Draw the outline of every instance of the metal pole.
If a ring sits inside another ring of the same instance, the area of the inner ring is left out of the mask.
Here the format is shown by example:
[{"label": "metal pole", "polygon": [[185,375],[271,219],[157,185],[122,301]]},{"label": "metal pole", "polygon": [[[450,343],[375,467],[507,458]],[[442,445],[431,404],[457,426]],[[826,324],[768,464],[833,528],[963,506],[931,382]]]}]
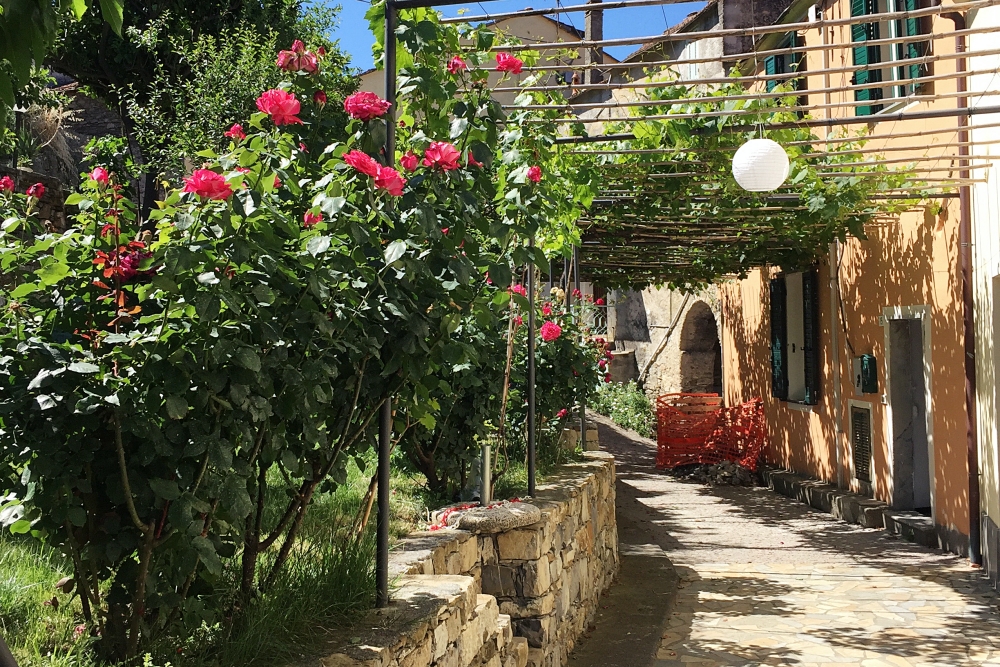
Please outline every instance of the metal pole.
[{"label": "metal pole", "polygon": [[528,496],[535,496],[535,458],[536,452],[535,425],[535,304],[534,235],[529,238],[529,246],[531,258],[528,268],[528,298],[529,302],[528,317],[528,337],[527,400],[528,404],[527,427],[527,438]]},{"label": "metal pole", "polygon": [[491,452],[491,447],[488,440],[484,440],[481,449],[481,480],[480,501],[482,506],[487,506],[491,503],[492,499]]},{"label": "metal pole", "polygon": [[[381,407],[379,426],[378,461],[378,499],[376,574],[376,607],[387,607],[389,600],[389,583],[388,579],[390,470],[392,419],[392,397],[388,396]],[[388,165],[394,164],[395,126],[396,42],[395,38],[396,22],[396,9],[392,0],[386,0],[384,59],[385,94],[390,106],[385,118],[386,122],[385,160]]]},{"label": "metal pole", "polygon": [[[581,288],[580,263],[580,251],[579,247],[574,247],[573,252],[573,264],[574,286],[575,290],[581,295],[577,305],[576,320],[581,329],[581,343],[585,345],[585,340],[586,336],[582,333],[583,317],[583,302]],[[588,451],[586,421],[586,409],[585,398],[581,394],[579,418],[580,419],[581,447],[582,451]]]},{"label": "metal pole", "polygon": [[0,667],[18,667],[18,664],[5,642],[3,637],[0,635]]}]

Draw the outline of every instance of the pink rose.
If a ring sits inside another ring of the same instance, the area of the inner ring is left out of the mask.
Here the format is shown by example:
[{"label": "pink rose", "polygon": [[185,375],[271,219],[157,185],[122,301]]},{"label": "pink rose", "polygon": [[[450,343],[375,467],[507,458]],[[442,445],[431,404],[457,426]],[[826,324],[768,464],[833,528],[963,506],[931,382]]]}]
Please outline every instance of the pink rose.
[{"label": "pink rose", "polygon": [[193,193],[200,197],[210,200],[226,200],[233,194],[233,190],[222,175],[207,169],[198,169],[185,179],[185,185],[182,191]]},{"label": "pink rose", "polygon": [[543,341],[547,342],[551,342],[559,338],[562,332],[561,327],[554,322],[550,321],[547,321],[542,324],[540,331]]},{"label": "pink rose", "polygon": [[390,167],[380,167],[378,173],[375,179],[376,188],[383,189],[393,196],[402,196],[403,190],[407,180],[402,178],[398,171]]},{"label": "pink rose", "polygon": [[303,218],[303,226],[306,228],[311,228],[323,220],[323,216],[321,212],[305,211]]},{"label": "pink rose", "polygon": [[506,72],[514,74],[522,73],[523,61],[508,53],[502,52],[496,55],[497,67],[497,71]]},{"label": "pink rose", "polygon": [[408,171],[415,171],[419,163],[419,158],[411,151],[409,151],[400,158],[400,163],[403,168]]},{"label": "pink rose", "polygon": [[606,373],[604,377],[604,382],[607,383],[611,383],[612,379],[612,377],[610,373]]},{"label": "pink rose", "polygon": [[482,163],[476,160],[471,150],[468,153],[468,165],[473,166],[480,168],[484,167]]},{"label": "pink rose", "polygon": [[531,182],[537,183],[541,180],[542,176],[542,171],[540,167],[536,165],[529,167],[527,173],[527,177]]},{"label": "pink rose", "polygon": [[318,71],[318,60],[316,55],[306,50],[304,43],[300,40],[294,40],[291,50],[286,50],[280,51],[277,57],[276,64],[280,69],[287,71],[303,71],[312,74]]},{"label": "pink rose", "polygon": [[603,306],[605,302],[603,298],[598,298],[597,300],[596,298],[595,304],[599,306]]},{"label": "pink rose", "polygon": [[256,101],[256,106],[260,111],[269,115],[276,126],[296,124],[303,124],[297,115],[301,110],[301,104],[292,93],[279,89],[272,89],[262,94]]},{"label": "pink rose", "polygon": [[319,90],[314,93],[313,98],[314,103],[320,106],[326,106],[328,99],[326,94],[323,90]]},{"label": "pink rose", "polygon": [[450,74],[455,75],[459,72],[467,69],[467,65],[463,59],[456,55],[451,58],[447,66],[447,70]]},{"label": "pink rose", "polygon": [[26,192],[28,197],[33,197],[37,199],[41,199],[44,195],[45,191],[45,186],[41,183],[35,183],[28,188]]},{"label": "pink rose", "polygon": [[90,178],[96,182],[102,187],[108,185],[110,174],[105,168],[99,166],[94,168],[90,174]]},{"label": "pink rose", "polygon": [[552,315],[552,307],[550,303],[547,302],[542,305],[542,314],[547,317]]},{"label": "pink rose", "polygon": [[562,419],[566,417],[569,413],[568,409],[564,408],[563,408],[556,415],[557,419]]},{"label": "pink rose", "polygon": [[522,285],[515,285],[511,287],[509,291],[514,294],[517,294],[523,297],[527,296],[526,288]]},{"label": "pink rose", "polygon": [[603,371],[606,367],[607,366],[607,362],[605,359],[601,359],[598,361],[598,365],[599,369]]},{"label": "pink rose", "polygon": [[380,166],[372,157],[361,151],[356,150],[352,150],[343,156],[344,162],[352,167],[356,170],[373,178],[377,178],[379,174]]},{"label": "pink rose", "polygon": [[224,132],[224,136],[231,138],[237,141],[241,141],[247,137],[240,123],[236,123],[231,126],[228,131]]},{"label": "pink rose", "polygon": [[517,315],[514,320],[515,321],[515,325],[519,327],[519,326],[523,325],[523,320],[522,316],[518,315]]},{"label": "pink rose", "polygon": [[0,180],[0,192],[12,193],[15,189],[15,185],[13,181],[10,176],[4,175]]},{"label": "pink rose", "polygon": [[282,182],[276,174],[274,178],[273,185],[274,189],[278,189],[282,187]]},{"label": "pink rose", "polygon": [[390,103],[371,92],[363,91],[351,95],[346,98],[344,102],[344,108],[350,117],[366,121],[382,116],[387,112],[390,107]]},{"label": "pink rose", "polygon": [[434,168],[439,168],[444,171],[454,170],[459,168],[459,161],[461,154],[455,146],[447,142],[432,142],[425,152],[423,162],[424,166]]}]

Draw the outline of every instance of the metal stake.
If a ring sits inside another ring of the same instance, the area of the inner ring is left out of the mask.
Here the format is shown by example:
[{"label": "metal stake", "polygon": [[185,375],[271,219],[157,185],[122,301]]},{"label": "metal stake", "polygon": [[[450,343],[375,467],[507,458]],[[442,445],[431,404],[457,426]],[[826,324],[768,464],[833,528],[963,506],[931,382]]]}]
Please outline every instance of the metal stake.
[{"label": "metal stake", "polygon": [[529,302],[528,317],[528,369],[527,391],[528,413],[527,420],[528,496],[535,496],[535,457],[536,453],[535,426],[535,303],[534,236],[529,237],[529,246],[531,258],[528,268],[528,298]]},{"label": "metal stake", "polygon": [[[573,252],[573,262],[574,284],[576,290],[581,294],[577,308],[576,317],[582,333],[583,318],[582,297],[581,287],[579,247],[574,247]],[[581,393],[580,404],[580,411],[579,415],[580,421],[581,449],[588,452],[586,424],[586,406],[584,397]],[[581,343],[585,344],[585,334],[581,333]]]}]

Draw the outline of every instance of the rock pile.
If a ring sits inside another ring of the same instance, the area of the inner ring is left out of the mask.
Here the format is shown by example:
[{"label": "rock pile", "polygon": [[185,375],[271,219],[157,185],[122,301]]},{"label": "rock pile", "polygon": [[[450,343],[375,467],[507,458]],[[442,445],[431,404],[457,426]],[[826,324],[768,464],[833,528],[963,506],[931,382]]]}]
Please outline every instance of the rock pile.
[{"label": "rock pile", "polygon": [[713,465],[698,465],[682,466],[671,471],[674,475],[682,479],[706,484],[724,486],[755,486],[760,485],[759,475],[733,462],[724,461]]}]

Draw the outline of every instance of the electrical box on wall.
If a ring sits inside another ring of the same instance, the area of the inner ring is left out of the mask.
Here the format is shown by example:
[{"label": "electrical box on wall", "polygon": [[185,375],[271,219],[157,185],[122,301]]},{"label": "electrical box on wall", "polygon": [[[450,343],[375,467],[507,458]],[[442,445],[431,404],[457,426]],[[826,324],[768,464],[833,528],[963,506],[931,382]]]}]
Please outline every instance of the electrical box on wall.
[{"label": "electrical box on wall", "polygon": [[853,375],[855,395],[871,394],[878,393],[878,377],[876,360],[873,354],[864,354],[853,358]]}]

